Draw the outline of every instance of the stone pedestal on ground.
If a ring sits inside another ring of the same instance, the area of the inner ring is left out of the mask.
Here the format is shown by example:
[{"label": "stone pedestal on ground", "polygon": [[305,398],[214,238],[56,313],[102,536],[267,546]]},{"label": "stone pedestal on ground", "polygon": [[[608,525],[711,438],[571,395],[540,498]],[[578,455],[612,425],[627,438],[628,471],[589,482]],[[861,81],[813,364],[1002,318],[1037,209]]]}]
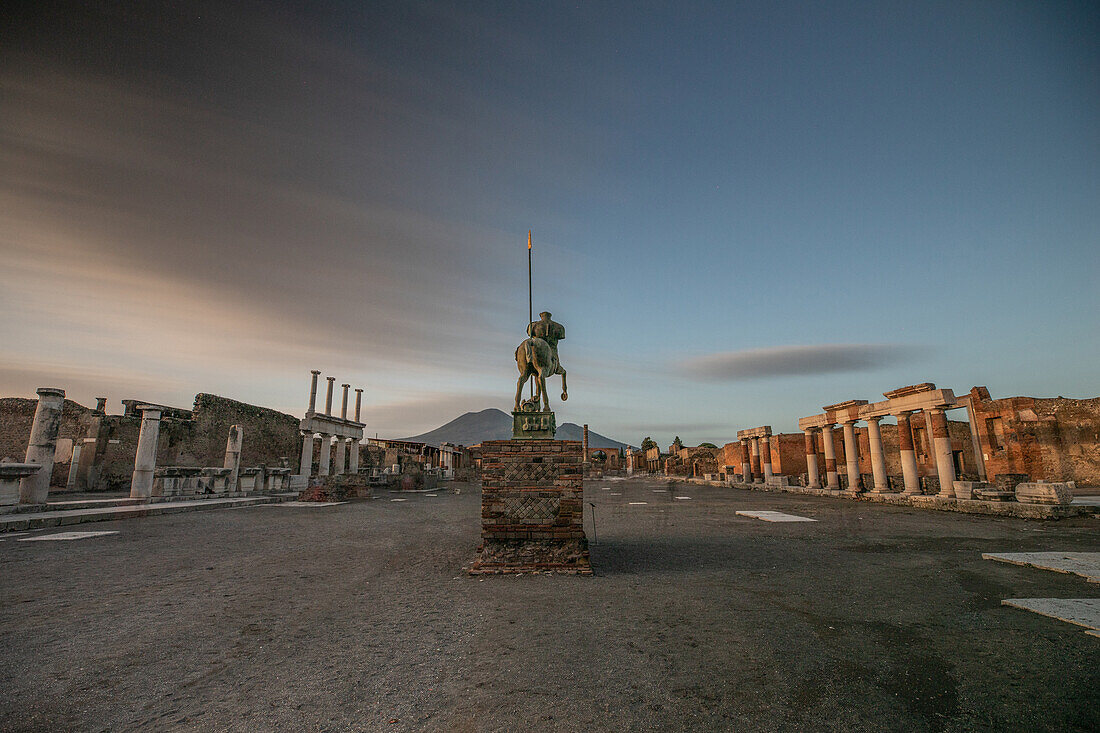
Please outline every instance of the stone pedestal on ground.
[{"label": "stone pedestal on ground", "polygon": [[482,446],[482,543],[476,560],[469,570],[470,574],[497,574],[551,572],[588,575],[592,573],[583,522],[583,451],[581,442],[538,439],[514,439],[505,441],[485,441]]}]

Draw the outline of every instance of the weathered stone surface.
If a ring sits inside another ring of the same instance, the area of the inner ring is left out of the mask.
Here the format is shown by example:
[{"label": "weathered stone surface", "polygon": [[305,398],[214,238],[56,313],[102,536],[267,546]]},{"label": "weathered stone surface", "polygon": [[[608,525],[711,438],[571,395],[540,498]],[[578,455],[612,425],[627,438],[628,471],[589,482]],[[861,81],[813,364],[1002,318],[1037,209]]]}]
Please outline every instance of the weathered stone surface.
[{"label": "weathered stone surface", "polygon": [[556,432],[556,418],[554,412],[542,411],[518,411],[513,413],[513,439],[529,439],[552,440]]},{"label": "weathered stone surface", "polygon": [[1067,483],[1020,483],[1015,487],[1015,497],[1018,502],[1032,504],[1050,504],[1067,505],[1072,503],[1073,492]]},{"label": "weathered stone surface", "polygon": [[971,500],[975,498],[974,493],[975,489],[989,488],[989,484],[985,482],[969,481],[962,481],[956,480],[953,485],[956,499]]}]

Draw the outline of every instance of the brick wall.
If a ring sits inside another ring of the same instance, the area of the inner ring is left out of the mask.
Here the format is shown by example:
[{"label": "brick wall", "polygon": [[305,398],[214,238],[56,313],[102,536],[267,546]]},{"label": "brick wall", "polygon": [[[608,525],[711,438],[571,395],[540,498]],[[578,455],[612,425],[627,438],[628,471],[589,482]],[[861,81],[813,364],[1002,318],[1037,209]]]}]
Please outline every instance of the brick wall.
[{"label": "brick wall", "polygon": [[471,573],[504,573],[543,570],[584,573],[591,572],[584,529],[583,480],[583,448],[581,441],[509,440],[482,442],[482,545]]}]

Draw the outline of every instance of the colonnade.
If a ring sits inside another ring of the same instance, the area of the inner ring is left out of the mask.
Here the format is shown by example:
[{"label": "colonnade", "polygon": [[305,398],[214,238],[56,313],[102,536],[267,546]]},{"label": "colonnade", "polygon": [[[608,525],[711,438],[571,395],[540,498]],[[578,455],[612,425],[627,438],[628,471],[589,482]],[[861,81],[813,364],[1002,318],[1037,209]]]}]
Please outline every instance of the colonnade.
[{"label": "colonnade", "polygon": [[[318,476],[358,472],[362,426],[360,420],[363,389],[355,388],[354,420],[348,420],[348,405],[350,384],[342,384],[341,412],[339,419],[332,414],[333,397],[335,377],[327,376],[327,389],[324,413],[316,413],[316,402],[319,370],[312,370],[311,388],[307,413],[302,422],[302,448],[299,475],[311,476],[315,442],[320,439],[320,449],[318,465]],[[335,459],[333,462],[333,448],[335,444]]]},{"label": "colonnade", "polygon": [[[803,426],[809,486],[813,488],[840,489],[833,434],[834,425],[841,424],[848,481],[847,491],[854,492],[866,489],[879,493],[890,492],[880,426],[883,414],[860,414],[865,401],[852,401],[825,408],[827,418],[813,425]],[[931,426],[934,459],[940,486],[939,495],[946,497],[954,496],[955,474],[951,443],[945,409],[941,407],[930,407],[917,410],[900,410],[890,414],[897,419],[900,460],[903,482],[902,495],[920,494],[920,490],[911,419],[913,414],[924,414]],[[862,420],[866,422],[872,475],[872,487],[864,487],[860,473],[858,448],[856,437],[856,423]],[[824,456],[826,485],[822,486],[816,446],[818,433],[821,438]]]},{"label": "colonnade", "polygon": [[739,431],[738,436],[741,444],[742,464],[742,480],[746,483],[768,483],[774,476],[773,472],[770,441],[772,432],[770,426],[762,426],[757,428]]}]

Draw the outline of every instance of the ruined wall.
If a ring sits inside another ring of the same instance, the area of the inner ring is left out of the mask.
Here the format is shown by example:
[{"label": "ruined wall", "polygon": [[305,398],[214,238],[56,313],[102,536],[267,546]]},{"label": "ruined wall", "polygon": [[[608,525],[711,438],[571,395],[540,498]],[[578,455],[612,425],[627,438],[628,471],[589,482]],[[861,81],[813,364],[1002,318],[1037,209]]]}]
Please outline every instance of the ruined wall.
[{"label": "ruined wall", "polygon": [[[24,461],[34,415],[38,402],[37,398],[0,398],[0,460],[19,463]],[[84,437],[98,412],[66,398],[63,405],[59,439],[69,439],[77,446]],[[51,485],[64,485],[67,478],[70,460],[55,462]]]},{"label": "ruined wall", "polygon": [[970,394],[988,474],[991,478],[1001,474],[1027,474],[1034,480],[1058,481],[1072,480],[1083,486],[1100,486],[1100,398],[1084,399],[1012,397],[992,401],[985,387],[975,387]]}]

